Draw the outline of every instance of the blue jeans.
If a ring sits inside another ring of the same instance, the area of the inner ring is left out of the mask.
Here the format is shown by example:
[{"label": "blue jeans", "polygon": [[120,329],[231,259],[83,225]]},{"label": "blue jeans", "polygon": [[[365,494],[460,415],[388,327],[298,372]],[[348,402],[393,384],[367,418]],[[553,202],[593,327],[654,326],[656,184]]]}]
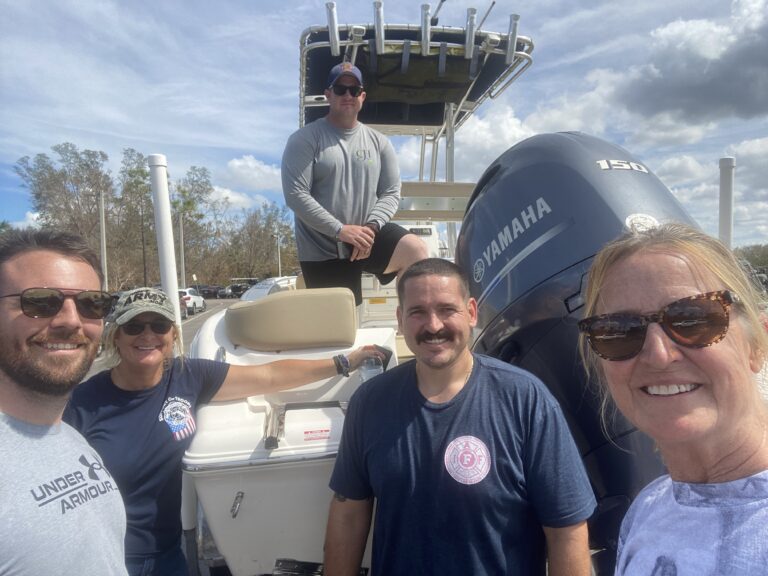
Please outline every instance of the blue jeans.
[{"label": "blue jeans", "polygon": [[180,546],[177,546],[158,556],[144,559],[126,559],[126,565],[129,576],[189,576],[186,559],[182,551]]}]

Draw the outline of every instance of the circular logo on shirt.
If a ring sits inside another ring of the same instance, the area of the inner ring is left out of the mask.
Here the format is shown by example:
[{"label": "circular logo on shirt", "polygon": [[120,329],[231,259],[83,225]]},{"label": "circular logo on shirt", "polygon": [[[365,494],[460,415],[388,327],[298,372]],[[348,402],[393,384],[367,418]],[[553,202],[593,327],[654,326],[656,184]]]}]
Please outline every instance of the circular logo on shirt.
[{"label": "circular logo on shirt", "polygon": [[486,477],[490,469],[490,453],[484,442],[472,436],[463,436],[453,440],[446,449],[444,457],[444,462],[446,469],[453,479],[460,483],[468,485],[479,483]]}]

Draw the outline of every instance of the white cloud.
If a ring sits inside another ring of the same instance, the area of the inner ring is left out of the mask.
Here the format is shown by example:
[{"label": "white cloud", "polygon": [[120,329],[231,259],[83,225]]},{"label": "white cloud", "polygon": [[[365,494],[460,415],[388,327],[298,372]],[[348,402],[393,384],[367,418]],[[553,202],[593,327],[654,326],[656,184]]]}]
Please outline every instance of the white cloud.
[{"label": "white cloud", "polygon": [[768,7],[765,0],[734,0],[732,8],[732,18],[734,27],[738,32],[742,32],[759,30],[764,24],[768,15]]},{"label": "white cloud", "polygon": [[666,146],[687,145],[700,142],[717,128],[717,124],[713,122],[697,123],[687,120],[677,113],[669,112],[660,112],[649,117],[636,117],[635,123],[636,131],[627,138],[629,143],[650,148],[657,146]]},{"label": "white cloud", "polygon": [[606,69],[592,70],[584,79],[583,85],[588,87],[586,91],[577,94],[567,93],[537,107],[537,111],[525,118],[525,124],[528,129],[534,132],[581,131],[598,136],[605,133],[608,128],[621,121],[623,110],[614,106],[612,103],[616,82],[624,78],[623,74]]},{"label": "white cloud", "polygon": [[[735,181],[735,190],[741,192],[744,199],[749,200],[768,202],[768,164],[765,160],[768,156],[768,137],[756,139],[746,140],[731,146],[727,149],[727,153],[735,158],[736,162]],[[765,218],[768,212],[762,212],[760,217]]]},{"label": "white cloud", "polygon": [[[477,180],[491,163],[507,149],[520,141],[535,134],[533,130],[525,126],[511,107],[499,104],[482,116],[472,115],[456,134],[454,161],[454,180],[462,182]],[[399,166],[403,179],[418,179],[419,161],[421,149],[421,141],[417,138],[407,138],[397,148]],[[445,173],[445,141],[441,139],[438,154],[437,170],[438,180],[442,180]],[[429,180],[431,161],[431,144],[427,144],[424,170],[424,178]]]},{"label": "white cloud", "polygon": [[24,220],[10,223],[13,228],[18,228],[37,227],[39,224],[39,213],[31,212],[26,212]]},{"label": "white cloud", "polygon": [[[413,180],[418,178],[420,162],[421,144],[421,140],[417,138],[406,138],[399,147],[397,140],[392,140],[396,150],[401,177],[406,180]],[[424,170],[424,178],[429,180],[430,160],[431,147],[427,146]]]},{"label": "white cloud", "polygon": [[710,234],[716,235],[718,227],[719,197],[719,188],[717,182],[705,182],[686,187],[670,187],[676,198],[683,204],[687,211],[702,228]]},{"label": "white cloud", "polygon": [[660,113],[670,114],[676,120],[701,124],[731,118],[754,118],[768,114],[768,102],[765,97],[765,88],[768,78],[768,26],[765,17],[756,15],[768,11],[765,0],[735,1],[732,5],[732,16],[727,19],[681,19],[652,30],[653,49],[648,61],[635,67],[637,73],[630,77],[617,88],[616,94],[627,107],[637,113],[652,117]]},{"label": "white cloud", "polygon": [[536,133],[516,117],[513,108],[506,106],[500,105],[491,109],[483,116],[474,116],[470,118],[456,135],[456,142],[455,169],[457,181],[473,181],[479,179],[489,164],[510,147],[524,139]]},{"label": "white cloud", "polygon": [[729,151],[736,156],[745,156],[764,159],[768,156],[768,137],[744,141],[738,144],[729,147]]},{"label": "white cloud", "polygon": [[279,166],[268,164],[256,158],[252,155],[246,155],[239,158],[232,159],[227,162],[227,172],[226,177],[233,185],[250,190],[268,190],[273,191],[282,189],[280,170]]},{"label": "white cloud", "polygon": [[211,199],[220,201],[227,200],[230,211],[249,210],[270,202],[268,199],[261,195],[257,194],[252,195],[236,191],[220,186],[215,186],[211,195]]},{"label": "white cloud", "polygon": [[669,186],[679,186],[693,182],[713,178],[716,172],[716,167],[702,165],[697,159],[689,155],[684,155],[666,158],[656,171],[657,176],[661,179]]},{"label": "white cloud", "polygon": [[650,32],[654,43],[654,48],[660,52],[675,52],[679,54],[687,53],[708,60],[714,60],[720,57],[735,41],[735,34],[729,26],[723,25],[707,20],[678,20]]}]

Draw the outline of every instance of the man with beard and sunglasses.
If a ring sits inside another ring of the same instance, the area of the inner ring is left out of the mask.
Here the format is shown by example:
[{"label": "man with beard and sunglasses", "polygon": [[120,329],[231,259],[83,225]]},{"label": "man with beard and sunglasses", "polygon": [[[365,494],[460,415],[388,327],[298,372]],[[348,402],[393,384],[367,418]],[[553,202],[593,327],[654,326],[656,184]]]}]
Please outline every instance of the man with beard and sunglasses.
[{"label": "man with beard and sunglasses", "polygon": [[330,507],[325,546],[325,574],[331,576],[358,574],[376,501],[373,541],[372,573],[389,575],[545,574],[545,544],[549,575],[588,575],[591,571],[586,522],[596,506],[593,493],[560,407],[538,378],[518,368],[468,350],[471,332],[477,321],[477,305],[458,266],[444,259],[425,259],[406,269],[398,284],[398,325],[416,359],[365,382],[351,398],[330,487],[335,494]]},{"label": "man with beard and sunglasses", "polygon": [[0,237],[0,461],[0,574],[11,576],[39,576],[45,574],[74,574],[125,575],[124,553],[125,511],[117,485],[94,449],[70,426],[62,422],[62,414],[71,392],[86,374],[96,355],[105,317],[112,305],[112,297],[101,290],[103,280],[98,259],[82,238],[68,233],[28,229],[6,231]]},{"label": "man with beard and sunglasses", "polygon": [[630,231],[604,247],[593,259],[585,296],[584,319],[579,323],[581,352],[589,374],[595,377],[606,400],[613,402],[629,421],[655,441],[669,473],[651,482],[637,495],[622,523],[618,541],[616,575],[676,574],[681,576],[707,574],[765,575],[768,558],[768,406],[760,393],[757,377],[768,356],[768,340],[758,291],[731,251],[719,241],[685,224],[669,223],[657,227]]},{"label": "man with beard and sunglasses", "polygon": [[398,207],[400,196],[400,179],[395,152],[389,140],[382,134],[357,120],[366,95],[361,71],[347,61],[333,67],[327,80],[325,94],[329,107],[328,115],[301,128],[289,138],[282,159],[282,184],[286,205],[295,213],[295,229],[298,257],[307,288],[348,287],[353,291],[357,306],[362,303],[361,276],[363,271],[375,274],[382,284],[387,284],[410,265],[428,255],[426,246],[418,237],[401,227],[389,222]]}]

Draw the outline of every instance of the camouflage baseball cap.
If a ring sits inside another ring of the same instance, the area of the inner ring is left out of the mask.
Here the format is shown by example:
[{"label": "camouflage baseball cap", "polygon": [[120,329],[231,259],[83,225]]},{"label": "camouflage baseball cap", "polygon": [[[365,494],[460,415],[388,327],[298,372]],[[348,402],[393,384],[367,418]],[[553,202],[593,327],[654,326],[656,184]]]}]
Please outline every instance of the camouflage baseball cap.
[{"label": "camouflage baseball cap", "polygon": [[173,301],[161,290],[147,287],[143,287],[122,293],[106,321],[122,325],[141,314],[150,312],[158,314],[173,322],[176,321]]}]

